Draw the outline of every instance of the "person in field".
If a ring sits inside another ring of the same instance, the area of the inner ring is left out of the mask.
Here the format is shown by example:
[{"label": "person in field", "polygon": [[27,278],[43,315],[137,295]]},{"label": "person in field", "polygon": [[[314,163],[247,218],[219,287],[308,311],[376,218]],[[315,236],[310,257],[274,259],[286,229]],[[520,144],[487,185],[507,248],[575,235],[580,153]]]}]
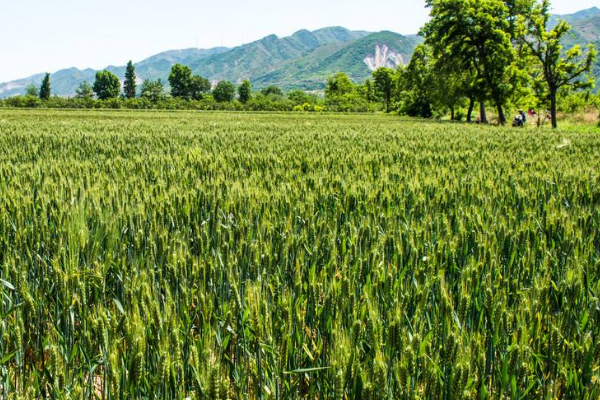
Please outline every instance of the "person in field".
[{"label": "person in field", "polygon": [[527,117],[523,110],[519,110],[518,114],[517,115],[513,120],[513,126],[516,127],[523,127],[525,124],[527,120]]}]

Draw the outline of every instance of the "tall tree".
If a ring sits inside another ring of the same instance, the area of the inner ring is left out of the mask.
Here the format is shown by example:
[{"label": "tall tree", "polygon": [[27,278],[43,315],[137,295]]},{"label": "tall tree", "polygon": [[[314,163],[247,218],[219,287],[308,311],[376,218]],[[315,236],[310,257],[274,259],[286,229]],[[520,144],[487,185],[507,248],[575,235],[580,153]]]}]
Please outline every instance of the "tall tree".
[{"label": "tall tree", "polygon": [[86,99],[88,100],[93,98],[94,94],[93,88],[87,81],[83,81],[76,90],[76,95],[75,97],[79,99]]},{"label": "tall tree", "polygon": [[519,36],[519,40],[530,54],[537,59],[542,78],[545,83],[553,128],[557,129],[557,101],[559,92],[591,87],[594,81],[591,73],[597,53],[592,45],[585,54],[579,46],[575,46],[567,51],[563,51],[562,40],[569,32],[571,28],[564,20],[559,22],[554,28],[549,29],[550,17],[550,1],[544,0],[534,2],[526,16]]},{"label": "tall tree", "polygon": [[41,85],[39,93],[39,96],[41,100],[49,100],[51,95],[51,91],[50,74],[46,73]]},{"label": "tall tree", "polygon": [[400,112],[410,116],[428,118],[432,116],[432,103],[433,103],[431,91],[433,86],[432,61],[429,47],[421,43],[415,50],[410,62],[402,74],[402,82],[403,92],[401,96],[402,102]]},{"label": "tall tree", "polygon": [[226,81],[222,81],[217,84],[213,92],[214,99],[218,102],[231,102],[234,100],[236,91],[233,83]]},{"label": "tall tree", "polygon": [[238,87],[238,91],[239,101],[245,104],[246,103],[251,99],[252,91],[252,89],[251,84],[249,80],[244,80],[240,86]]},{"label": "tall tree", "polygon": [[391,102],[395,71],[389,68],[382,67],[374,71],[372,75],[374,84],[375,92],[377,96],[381,98],[383,102],[385,107],[386,113],[390,113],[390,104]]},{"label": "tall tree", "polygon": [[121,88],[121,84],[119,79],[116,75],[109,71],[105,70],[96,73],[95,83],[94,81],[93,89],[97,96],[101,100],[105,100],[118,97],[120,93]]},{"label": "tall tree", "polygon": [[504,124],[506,120],[503,108],[506,104],[515,85],[514,66],[516,56],[511,37],[510,11],[505,2],[498,0],[427,0],[426,5],[431,8],[431,18],[422,31],[426,38],[426,43],[432,48],[435,58],[445,58],[450,62],[456,63],[466,70],[472,68],[476,73],[477,89],[480,99],[482,121],[486,120],[484,104],[487,97],[491,99],[497,107],[500,124]]},{"label": "tall tree", "polygon": [[190,88],[192,81],[192,70],[187,66],[176,64],[172,66],[168,79],[171,89],[171,96],[178,98],[183,98],[190,99]]},{"label": "tall tree", "polygon": [[124,96],[128,99],[132,99],[136,97],[136,77],[135,68],[132,62],[133,61],[129,61],[126,68],[125,78],[124,85]]}]

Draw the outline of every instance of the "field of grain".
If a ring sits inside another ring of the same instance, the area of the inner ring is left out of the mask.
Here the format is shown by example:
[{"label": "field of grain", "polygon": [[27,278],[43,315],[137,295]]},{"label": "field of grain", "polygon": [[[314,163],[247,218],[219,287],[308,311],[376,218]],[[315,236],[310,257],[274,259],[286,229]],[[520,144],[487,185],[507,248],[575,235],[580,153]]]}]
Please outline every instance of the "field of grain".
[{"label": "field of grain", "polygon": [[414,121],[382,116],[2,110],[0,120],[0,398],[5,399],[482,399],[599,399],[600,390],[600,136],[597,132],[520,130]]}]

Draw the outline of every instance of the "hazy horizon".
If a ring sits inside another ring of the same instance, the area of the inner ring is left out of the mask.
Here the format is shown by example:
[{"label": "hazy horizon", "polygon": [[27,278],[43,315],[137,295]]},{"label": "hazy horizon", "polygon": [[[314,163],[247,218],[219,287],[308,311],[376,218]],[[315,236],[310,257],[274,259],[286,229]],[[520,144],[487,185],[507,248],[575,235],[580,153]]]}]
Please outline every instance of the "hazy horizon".
[{"label": "hazy horizon", "polygon": [[[37,0],[0,3],[0,10],[7,35],[0,37],[0,47],[5,63],[0,64],[0,82],[8,82],[42,72],[51,72],[70,67],[100,69],[110,65],[123,65],[131,58],[135,63],[162,51],[190,48],[232,47],[257,40],[271,34],[281,37],[288,36],[301,29],[313,30],[333,26],[341,26],[353,30],[377,31],[388,30],[404,34],[415,34],[428,19],[428,11],[424,6],[424,1],[392,0],[377,0],[377,7],[363,0],[331,0],[326,3],[313,0],[301,2],[284,2],[273,0],[261,0],[251,3],[234,0],[225,0],[210,4],[189,0],[174,0],[167,5],[157,0],[133,0],[126,2],[105,0],[97,6],[87,6],[80,0],[60,0],[53,2]],[[553,1],[553,13],[568,14],[598,5],[596,0]]]}]

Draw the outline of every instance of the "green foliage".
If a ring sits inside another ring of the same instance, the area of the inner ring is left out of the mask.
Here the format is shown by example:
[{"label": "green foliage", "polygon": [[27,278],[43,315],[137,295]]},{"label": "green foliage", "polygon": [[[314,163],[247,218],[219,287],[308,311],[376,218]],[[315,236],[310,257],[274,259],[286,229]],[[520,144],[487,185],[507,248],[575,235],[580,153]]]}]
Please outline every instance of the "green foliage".
[{"label": "green foliage", "polygon": [[190,87],[192,79],[192,73],[191,69],[187,66],[180,64],[176,64],[172,66],[168,80],[169,84],[171,88],[171,96],[178,98],[190,98]]},{"label": "green foliage", "polygon": [[292,91],[287,94],[287,98],[292,101],[297,105],[302,105],[306,103],[315,103],[317,99],[314,95],[310,95],[307,93],[301,90],[296,90]]},{"label": "green foliage", "polygon": [[196,75],[191,78],[189,85],[189,98],[193,100],[201,100],[211,89],[211,83],[205,78]]},{"label": "green foliage", "polygon": [[[132,99],[115,98],[107,100],[94,100],[93,95],[71,98],[63,98],[55,96],[43,103],[45,108],[64,108],[77,109],[86,108],[105,109],[109,108],[124,109],[190,110],[198,110],[213,111],[217,110],[228,111],[276,111],[280,112],[293,111],[294,107],[299,104],[292,100],[281,98],[276,99],[272,96],[266,97],[259,93],[255,95],[245,104],[237,101],[227,102],[217,102],[212,95],[204,95],[198,100],[168,97],[163,92],[163,82],[158,80],[145,82],[142,86],[142,94],[140,98]],[[37,97],[14,96],[8,99],[0,100],[0,107],[38,107],[42,104]],[[325,111],[324,107],[319,104],[323,101],[316,96],[310,95],[307,102],[310,106],[310,110]],[[363,109],[355,111],[366,111]]]},{"label": "green foliage", "polygon": [[89,100],[93,98],[94,95],[94,91],[92,86],[86,81],[83,81],[79,86],[76,91],[76,98],[81,99],[85,99]]},{"label": "green foliage", "polygon": [[238,88],[238,93],[239,101],[245,104],[251,99],[252,95],[252,88],[251,84],[249,80],[244,80],[240,86]]},{"label": "green foliage", "polygon": [[107,112],[73,112],[0,110],[0,342],[0,385],[9,398],[144,399],[471,399],[598,399],[600,395],[600,333],[599,202],[600,138],[594,130],[556,133],[524,130],[516,134],[502,128],[408,121],[376,115],[357,115]]},{"label": "green foliage", "polygon": [[278,86],[274,85],[270,85],[261,90],[261,94],[266,97],[270,97],[274,99],[281,98],[284,96],[283,91]]},{"label": "green foliage", "polygon": [[98,98],[98,99],[102,100],[113,99],[118,97],[120,93],[121,89],[121,85],[119,79],[116,75],[109,71],[103,71],[97,72],[95,81],[93,86],[93,90]]},{"label": "green foliage", "polygon": [[39,96],[41,100],[49,100],[51,95],[51,91],[50,74],[46,73],[43,79],[40,87]]},{"label": "green foliage", "polygon": [[200,76],[193,76],[190,67],[179,64],[175,64],[172,68],[168,79],[171,89],[171,94],[173,97],[186,99],[201,100],[205,94],[209,92],[211,88],[210,82],[206,79]]},{"label": "green foliage", "polygon": [[327,80],[326,90],[325,92],[326,98],[333,98],[346,95],[352,94],[356,89],[354,84],[345,73],[339,72],[332,77]]},{"label": "green foliage", "polygon": [[129,61],[126,67],[125,77],[124,84],[124,96],[128,99],[132,99],[136,97],[136,77],[135,68],[132,62],[133,61]]},{"label": "green foliage", "polygon": [[39,91],[38,86],[34,85],[36,84],[30,84],[32,85],[28,85],[26,89],[25,96],[34,97],[39,97]]},{"label": "green foliage", "polygon": [[342,112],[364,112],[372,110],[372,106],[361,94],[357,89],[357,88],[345,73],[339,73],[327,80],[327,85],[325,93],[326,104],[330,110]]},{"label": "green foliage", "polygon": [[[362,97],[364,97],[367,102],[374,102],[377,100],[377,96],[375,87],[372,80],[370,78],[366,79],[363,85],[359,87],[359,91],[360,91]],[[396,77],[396,87],[398,83],[398,77]]]},{"label": "green foliage", "polygon": [[[374,84],[374,95],[382,99],[385,107],[386,112],[390,113],[390,107],[392,99],[393,90],[396,77],[395,75],[395,71],[389,68],[385,68],[381,67],[383,68],[379,68],[373,72],[372,76]],[[366,96],[369,96],[369,88],[367,88]],[[369,84],[370,80],[366,83]]]},{"label": "green foliage", "polygon": [[519,38],[524,47],[537,62],[537,68],[540,72],[539,79],[545,83],[545,89],[541,94],[547,94],[547,99],[550,103],[550,108],[553,129],[557,127],[557,98],[559,91],[566,91],[593,87],[594,79],[591,74],[597,53],[594,47],[590,46],[585,55],[578,45],[566,51],[563,50],[562,42],[571,29],[566,21],[559,21],[557,25],[549,30],[550,18],[550,1],[532,1],[527,14],[522,18],[522,26]]},{"label": "green foliage", "polygon": [[213,95],[214,99],[218,102],[231,102],[235,99],[236,89],[233,83],[226,81],[220,81],[217,85],[213,91]]},{"label": "green foliage", "polygon": [[432,104],[433,100],[431,93],[435,71],[432,70],[432,62],[429,47],[425,45],[419,45],[416,49],[411,61],[403,73],[401,79],[403,91],[401,95],[400,113],[410,116],[428,118],[432,116],[433,112]]},{"label": "green foliage", "polygon": [[517,84],[516,54],[512,41],[512,8],[506,5],[510,3],[499,0],[427,0],[427,4],[431,9],[431,19],[425,26],[422,31],[435,59],[443,59],[445,64],[453,63],[466,71],[472,71],[476,74],[477,90],[481,102],[490,99],[497,107],[500,124],[506,123],[504,109]]},{"label": "green foliage", "polygon": [[146,99],[154,103],[165,99],[166,95],[165,96],[164,85],[161,79],[155,80],[146,80],[142,83],[141,92],[141,98]]}]

